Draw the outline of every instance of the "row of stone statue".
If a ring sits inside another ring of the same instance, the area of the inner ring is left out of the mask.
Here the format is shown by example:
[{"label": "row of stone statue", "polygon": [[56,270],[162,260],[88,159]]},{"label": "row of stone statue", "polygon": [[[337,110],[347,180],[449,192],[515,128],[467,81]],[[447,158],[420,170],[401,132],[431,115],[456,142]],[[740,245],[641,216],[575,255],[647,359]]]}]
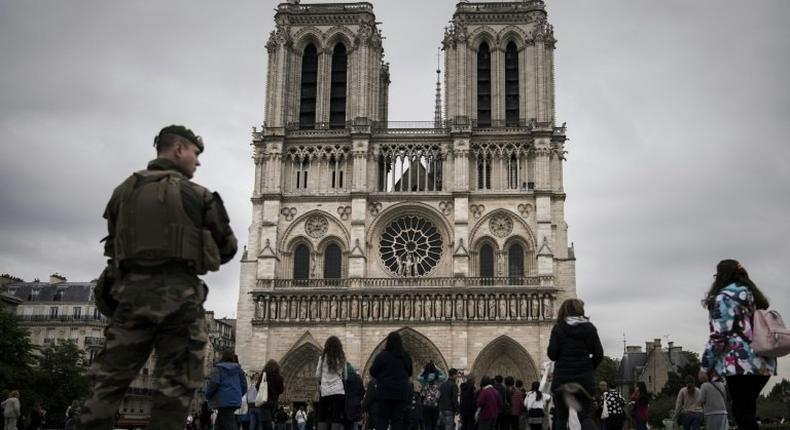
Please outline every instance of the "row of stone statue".
[{"label": "row of stone statue", "polygon": [[286,322],[303,321],[307,322],[384,321],[519,321],[553,319],[555,296],[551,293],[545,293],[431,294],[354,295],[350,294],[280,294],[262,293],[255,296],[255,319],[262,322]]}]

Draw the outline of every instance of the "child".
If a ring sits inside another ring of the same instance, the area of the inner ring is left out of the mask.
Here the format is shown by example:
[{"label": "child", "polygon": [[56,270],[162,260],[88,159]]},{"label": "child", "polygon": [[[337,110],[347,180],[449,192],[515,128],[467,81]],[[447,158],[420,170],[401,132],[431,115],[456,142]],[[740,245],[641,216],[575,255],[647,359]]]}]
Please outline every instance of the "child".
[{"label": "child", "polygon": [[728,423],[728,416],[726,406],[726,388],[723,383],[717,381],[713,382],[709,381],[707,376],[704,372],[700,372],[699,378],[702,383],[700,390],[700,402],[703,406],[703,410],[706,430],[727,430],[729,426]]}]

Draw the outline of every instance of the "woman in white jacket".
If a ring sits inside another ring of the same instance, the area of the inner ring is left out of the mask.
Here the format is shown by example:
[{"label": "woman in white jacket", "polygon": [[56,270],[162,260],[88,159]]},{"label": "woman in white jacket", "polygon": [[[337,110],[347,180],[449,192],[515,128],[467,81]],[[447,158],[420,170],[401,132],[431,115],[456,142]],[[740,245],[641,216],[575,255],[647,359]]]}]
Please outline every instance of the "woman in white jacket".
[{"label": "woman in white jacket", "polygon": [[318,410],[318,430],[343,430],[343,416],[345,401],[344,381],[346,377],[346,360],[341,341],[336,336],[332,336],[327,339],[316,369],[316,376],[320,381],[320,394]]},{"label": "woman in white jacket", "polygon": [[527,422],[532,430],[541,430],[545,419],[546,406],[551,399],[551,396],[540,391],[538,382],[533,382],[530,390],[525,397],[524,403],[527,413]]}]

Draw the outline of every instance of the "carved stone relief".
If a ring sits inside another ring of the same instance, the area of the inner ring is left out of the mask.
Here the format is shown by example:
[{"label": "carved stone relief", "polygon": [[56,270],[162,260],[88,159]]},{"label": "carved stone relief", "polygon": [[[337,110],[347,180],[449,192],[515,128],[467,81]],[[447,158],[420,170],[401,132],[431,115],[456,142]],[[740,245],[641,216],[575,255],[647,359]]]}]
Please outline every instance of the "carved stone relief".
[{"label": "carved stone relief", "polygon": [[475,219],[479,219],[483,214],[485,211],[485,206],[481,204],[477,205],[472,205],[470,206],[470,210]]},{"label": "carved stone relief", "polygon": [[317,214],[311,216],[306,220],[305,225],[305,231],[309,236],[317,239],[323,237],[327,233],[328,227],[328,221],[325,216]]},{"label": "carved stone relief", "polygon": [[506,237],[511,234],[513,227],[513,222],[510,216],[505,214],[496,214],[490,219],[489,223],[489,227],[492,233],[496,236],[502,238]]},{"label": "carved stone relief", "polygon": [[296,215],[297,213],[297,209],[293,207],[285,207],[281,209],[281,213],[287,222],[288,221],[292,221]]}]

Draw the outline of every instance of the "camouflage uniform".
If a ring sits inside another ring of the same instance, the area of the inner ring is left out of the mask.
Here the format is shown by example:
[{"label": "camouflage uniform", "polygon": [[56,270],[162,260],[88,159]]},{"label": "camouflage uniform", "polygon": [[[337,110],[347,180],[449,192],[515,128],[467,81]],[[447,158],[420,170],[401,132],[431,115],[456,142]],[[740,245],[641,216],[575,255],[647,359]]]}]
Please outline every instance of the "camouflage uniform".
[{"label": "camouflage uniform", "polygon": [[[83,429],[110,429],[117,410],[129,386],[153,350],[157,350],[154,377],[158,386],[153,399],[149,429],[171,429],[182,428],[194,392],[204,381],[203,367],[207,334],[203,305],[208,290],[196,274],[206,270],[199,270],[184,260],[156,258],[125,262],[118,262],[118,221],[128,180],[115,189],[104,215],[108,222],[109,235],[105,243],[105,253],[111,260],[111,267],[117,267],[116,278],[111,284],[110,292],[111,300],[117,303],[111,313],[109,326],[105,329],[106,345],[96,357],[91,370],[94,382],[92,397],[86,404],[81,417]],[[183,210],[194,225],[209,232],[219,250],[220,264],[229,261],[237,252],[237,242],[219,196],[186,179],[171,160],[159,158],[149,163],[147,171],[137,173],[165,173],[169,171],[182,179],[181,192]],[[161,230],[163,226],[153,225],[149,228]]]}]

